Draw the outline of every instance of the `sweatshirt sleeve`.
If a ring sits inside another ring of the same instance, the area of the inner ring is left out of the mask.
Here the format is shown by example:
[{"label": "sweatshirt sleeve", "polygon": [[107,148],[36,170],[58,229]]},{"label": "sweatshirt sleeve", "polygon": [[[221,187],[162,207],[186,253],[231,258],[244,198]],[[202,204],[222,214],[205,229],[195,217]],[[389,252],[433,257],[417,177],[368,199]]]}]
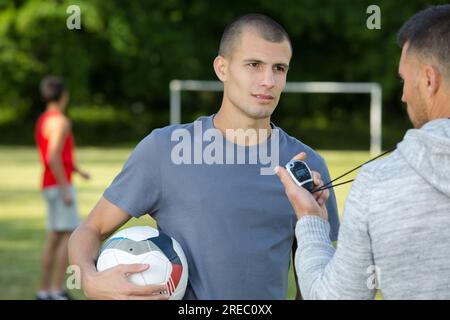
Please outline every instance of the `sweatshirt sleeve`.
[{"label": "sweatshirt sleeve", "polygon": [[306,299],[373,299],[376,291],[373,281],[375,276],[373,272],[375,270],[367,221],[370,207],[370,175],[363,169],[356,179],[348,196],[338,237],[337,250],[333,248],[329,235],[330,223],[316,216],[305,216],[298,221],[295,230],[298,246],[295,256],[295,264],[302,296]]}]

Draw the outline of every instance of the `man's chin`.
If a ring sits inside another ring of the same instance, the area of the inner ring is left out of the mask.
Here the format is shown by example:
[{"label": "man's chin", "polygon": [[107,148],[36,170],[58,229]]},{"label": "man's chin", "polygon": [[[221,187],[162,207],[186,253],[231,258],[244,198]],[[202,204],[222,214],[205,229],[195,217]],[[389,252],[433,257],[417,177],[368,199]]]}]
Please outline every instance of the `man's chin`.
[{"label": "man's chin", "polygon": [[257,109],[247,110],[245,112],[249,117],[256,120],[260,120],[270,118],[275,108],[271,106],[267,106],[264,108],[258,107]]}]

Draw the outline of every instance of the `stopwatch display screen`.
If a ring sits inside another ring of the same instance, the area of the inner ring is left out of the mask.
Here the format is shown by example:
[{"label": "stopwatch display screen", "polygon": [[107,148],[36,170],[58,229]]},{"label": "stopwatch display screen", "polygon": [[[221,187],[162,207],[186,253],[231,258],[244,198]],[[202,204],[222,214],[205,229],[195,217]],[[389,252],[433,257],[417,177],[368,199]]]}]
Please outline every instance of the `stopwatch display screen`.
[{"label": "stopwatch display screen", "polygon": [[301,179],[301,180],[305,180],[310,178],[310,176],[309,171],[305,168],[301,168],[295,171],[295,175]]}]

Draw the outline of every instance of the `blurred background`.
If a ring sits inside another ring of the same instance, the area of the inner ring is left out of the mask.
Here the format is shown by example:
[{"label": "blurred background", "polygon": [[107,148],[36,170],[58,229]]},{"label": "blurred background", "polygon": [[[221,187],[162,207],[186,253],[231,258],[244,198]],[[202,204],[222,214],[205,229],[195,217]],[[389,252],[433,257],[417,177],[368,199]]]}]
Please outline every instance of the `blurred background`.
[{"label": "blurred background", "polygon": [[[76,1],[0,0],[0,288],[0,299],[33,299],[39,280],[39,260],[45,236],[45,207],[39,191],[41,172],[33,136],[35,120],[45,107],[39,96],[39,82],[47,73],[63,76],[70,93],[70,101],[67,113],[73,123],[79,166],[92,173],[92,181],[82,181],[76,177],[75,184],[78,188],[81,214],[86,216],[119,170],[135,145],[153,129],[169,125],[169,82],[174,79],[216,80],[212,66],[224,27],[234,18],[244,13],[262,13],[270,16],[282,24],[290,35],[294,51],[287,81],[378,82],[383,92],[382,149],[392,148],[411,126],[404,107],[400,100],[402,92],[397,70],[400,53],[396,43],[396,33],[403,23],[416,12],[432,4],[442,4],[447,1],[403,0],[394,1],[338,0],[217,0],[213,1],[187,0],[102,0]],[[331,175],[336,176],[369,159],[369,95],[347,94],[289,94],[283,96],[273,118],[274,123],[323,154],[330,167]],[[191,122],[199,116],[216,112],[220,106],[221,94],[216,92],[183,92],[182,122]],[[374,4],[381,8],[381,29],[369,30],[366,25],[368,6]],[[80,6],[81,29],[69,30],[65,22],[71,14],[66,11],[70,5]],[[350,186],[336,188],[341,213]],[[154,224],[150,219],[144,218],[129,224]],[[292,298],[294,294],[292,273],[288,297]],[[74,294],[83,299],[82,291]]]}]

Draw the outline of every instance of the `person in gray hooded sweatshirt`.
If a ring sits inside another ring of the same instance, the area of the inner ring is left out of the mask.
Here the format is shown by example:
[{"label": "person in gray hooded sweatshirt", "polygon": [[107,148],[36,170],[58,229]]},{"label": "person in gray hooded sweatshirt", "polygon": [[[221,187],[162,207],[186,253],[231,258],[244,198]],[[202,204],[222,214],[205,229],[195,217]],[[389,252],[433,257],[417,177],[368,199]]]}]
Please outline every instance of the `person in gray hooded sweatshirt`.
[{"label": "person in gray hooded sweatshirt", "polygon": [[[389,156],[364,166],[354,182],[346,202],[336,251],[329,238],[329,226],[326,209],[323,204],[326,197],[322,196],[316,201],[306,190],[295,185],[283,167],[275,169],[285,187],[286,193],[297,214],[296,234],[298,245],[295,258],[295,263],[301,291],[304,299],[373,299],[378,287],[385,299],[450,299],[450,119],[450,22],[450,5],[431,7],[415,15],[403,26],[398,35],[398,41],[402,51],[399,67],[399,73],[404,82],[402,101],[407,104],[407,112],[415,128],[408,131],[393,153]],[[298,155],[299,160],[305,155]]]}]

